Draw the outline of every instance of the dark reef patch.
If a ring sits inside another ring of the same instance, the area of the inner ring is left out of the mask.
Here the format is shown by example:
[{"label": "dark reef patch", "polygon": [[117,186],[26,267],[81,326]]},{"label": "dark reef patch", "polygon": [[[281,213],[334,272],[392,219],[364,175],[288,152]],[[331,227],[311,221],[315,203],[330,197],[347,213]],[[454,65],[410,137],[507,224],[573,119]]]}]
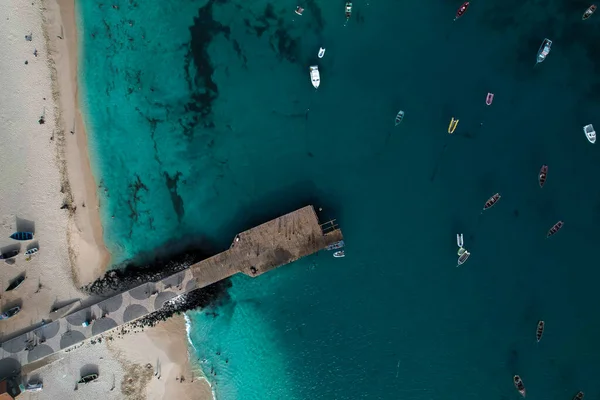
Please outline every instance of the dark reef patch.
[{"label": "dark reef patch", "polygon": [[164,172],[164,176],[166,181],[166,185],[169,191],[174,210],[178,217],[179,222],[181,222],[184,214],[184,203],[182,197],[179,195],[177,190],[179,178],[182,176],[181,172],[177,172],[172,178],[167,172]]}]

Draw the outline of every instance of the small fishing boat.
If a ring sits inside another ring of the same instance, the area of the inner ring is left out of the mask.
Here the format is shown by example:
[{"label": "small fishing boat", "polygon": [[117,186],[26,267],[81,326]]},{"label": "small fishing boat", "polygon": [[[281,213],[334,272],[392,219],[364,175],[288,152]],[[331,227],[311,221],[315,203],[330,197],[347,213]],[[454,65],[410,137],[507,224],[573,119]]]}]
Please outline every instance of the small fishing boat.
[{"label": "small fishing boat", "polygon": [[539,173],[538,178],[540,188],[543,188],[547,179],[548,170],[548,166],[546,165],[542,165],[542,166]]},{"label": "small fishing boat", "polygon": [[93,373],[82,377],[77,383],[80,384],[86,384],[91,382],[97,379],[98,378],[98,374]]},{"label": "small fishing boat", "polygon": [[352,2],[347,2],[345,5],[345,11],[346,21],[348,21],[350,19],[352,11]]},{"label": "small fishing boat", "polygon": [[558,221],[557,223],[553,225],[551,229],[548,231],[547,236],[548,237],[549,237],[555,234],[562,228],[564,224],[562,221]]},{"label": "small fishing boat", "polygon": [[295,12],[297,15],[302,16],[302,14],[304,10],[302,7],[298,6],[297,6],[294,12]]},{"label": "small fishing boat", "polygon": [[326,249],[327,250],[333,250],[343,248],[345,244],[343,240],[341,240],[339,241],[327,246]]},{"label": "small fishing boat", "polygon": [[18,249],[14,249],[14,250],[7,251],[6,253],[0,254],[0,259],[9,259],[14,257],[19,254],[19,250]]},{"label": "small fishing boat", "polygon": [[323,58],[324,55],[326,50],[325,48],[320,47],[318,54],[318,58]]},{"label": "small fishing boat", "polygon": [[595,12],[597,8],[596,5],[591,5],[584,13],[582,17],[582,20],[586,20],[591,17],[591,15]]},{"label": "small fishing boat", "polygon": [[515,386],[521,395],[524,397],[526,396],[526,390],[524,386],[523,382],[519,375],[516,375],[513,377],[513,381]]},{"label": "small fishing boat", "polygon": [[6,291],[11,291],[16,289],[23,283],[26,278],[26,276],[27,275],[23,274],[19,276],[12,281],[7,288]]},{"label": "small fishing boat", "polygon": [[457,11],[454,20],[455,21],[463,15],[467,10],[470,4],[468,1],[466,3],[465,1]]},{"label": "small fishing boat", "polygon": [[582,400],[584,397],[584,393],[581,391],[580,391],[574,396],[573,400]]},{"label": "small fishing boat", "polygon": [[545,38],[542,43],[538,51],[536,59],[536,65],[544,61],[549,53],[550,53],[552,44],[552,41],[546,38]]},{"label": "small fishing boat", "polygon": [[9,237],[15,240],[24,241],[33,239],[33,233],[31,232],[15,232]]},{"label": "small fishing boat", "polygon": [[492,93],[488,93],[486,97],[486,105],[490,106],[492,103],[494,98],[494,94]]},{"label": "small fishing boat", "polygon": [[20,307],[18,306],[16,307],[14,307],[5,312],[0,314],[0,320],[4,320],[8,319],[12,317],[20,312]]},{"label": "small fishing boat", "polygon": [[496,193],[487,200],[484,206],[483,210],[486,210],[494,206],[498,201],[501,197],[502,196],[498,193]]},{"label": "small fishing boat", "polygon": [[459,122],[459,120],[458,119],[454,119],[454,117],[453,116],[448,127],[448,133],[450,134],[454,133],[455,130]]},{"label": "small fishing boat", "polygon": [[40,250],[36,247],[27,250],[24,254],[29,257],[26,258],[30,258],[33,255],[37,253]]},{"label": "small fishing boat", "polygon": [[395,120],[395,126],[398,126],[402,121],[404,117],[404,111],[400,110],[397,114]]},{"label": "small fishing boat", "polygon": [[540,342],[541,339],[544,331],[545,323],[543,320],[539,320],[541,321],[538,321],[536,332],[536,338],[537,342]]},{"label": "small fishing boat", "polygon": [[336,251],[333,255],[333,257],[338,258],[340,258],[345,257],[345,253],[342,249],[342,251]]},{"label": "small fishing boat", "polygon": [[319,74],[318,66],[310,66],[310,76],[312,84],[316,89],[320,86],[320,72]]},{"label": "small fishing boat", "polygon": [[470,255],[470,252],[469,252],[465,249],[462,247],[460,247],[457,253],[459,257],[457,263],[457,267],[458,267],[463,264],[467,261]]},{"label": "small fishing boat", "polygon": [[28,392],[37,392],[42,391],[43,387],[43,383],[41,382],[29,382],[25,387],[25,389],[24,390]]},{"label": "small fishing boat", "polygon": [[589,124],[585,126],[584,125],[583,130],[587,138],[590,143],[594,144],[596,140],[596,134],[594,128],[592,124]]}]

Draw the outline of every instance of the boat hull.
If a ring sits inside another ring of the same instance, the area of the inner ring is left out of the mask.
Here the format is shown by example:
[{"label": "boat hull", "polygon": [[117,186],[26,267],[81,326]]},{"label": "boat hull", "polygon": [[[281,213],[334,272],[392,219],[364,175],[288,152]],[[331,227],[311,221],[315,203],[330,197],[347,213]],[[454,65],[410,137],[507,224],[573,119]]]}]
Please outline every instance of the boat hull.
[{"label": "boat hull", "polygon": [[486,105],[490,106],[492,103],[494,98],[494,94],[492,93],[488,93],[486,99]]},{"label": "boat hull", "polygon": [[540,170],[538,177],[538,180],[540,188],[543,188],[547,179],[548,167],[547,165],[543,165]]},{"label": "boat hull", "polygon": [[550,229],[547,234],[547,238],[548,237],[555,235],[563,226],[565,224],[561,221],[560,221],[555,224]]},{"label": "boat hull", "polygon": [[310,74],[311,82],[314,88],[318,89],[320,85],[320,74],[318,68],[318,66],[311,66],[310,69]]},{"label": "boat hull", "polygon": [[404,116],[404,111],[400,110],[402,111],[399,111],[395,119],[395,126],[399,125],[403,120]]},{"label": "boat hull", "polygon": [[536,338],[537,342],[540,342],[541,338],[542,338],[545,326],[545,322],[541,320],[539,320],[537,325],[536,332]]},{"label": "boat hull", "polygon": [[456,13],[454,20],[455,21],[459,18],[463,16],[469,7],[470,3],[468,1],[464,3],[459,8]]},{"label": "boat hull", "polygon": [[593,144],[596,142],[596,134],[592,124],[589,124],[585,126],[584,125],[583,130],[585,135],[589,142]]},{"label": "boat hull", "polygon": [[31,232],[15,232],[9,237],[15,240],[23,241],[28,240],[32,240],[33,238],[33,233]]},{"label": "boat hull", "polygon": [[545,38],[542,43],[538,51],[536,58],[536,65],[541,62],[545,61],[551,50],[552,42],[552,41],[546,38]]},{"label": "boat hull", "polygon": [[592,5],[585,11],[582,17],[582,20],[586,20],[591,17],[594,12],[595,12],[597,7],[594,5]]},{"label": "boat hull", "polygon": [[454,119],[454,117],[453,116],[448,127],[448,134],[453,134],[459,122],[459,120],[458,119]]}]

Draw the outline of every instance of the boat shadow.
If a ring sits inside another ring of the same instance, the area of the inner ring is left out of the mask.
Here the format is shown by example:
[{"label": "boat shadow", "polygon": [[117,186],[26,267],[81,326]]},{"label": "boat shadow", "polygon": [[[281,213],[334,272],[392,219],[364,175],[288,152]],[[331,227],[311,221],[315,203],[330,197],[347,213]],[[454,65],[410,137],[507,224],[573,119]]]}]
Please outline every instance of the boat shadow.
[{"label": "boat shadow", "polygon": [[16,231],[21,232],[30,232],[35,234],[35,222],[27,219],[21,218],[17,216],[16,219]]}]

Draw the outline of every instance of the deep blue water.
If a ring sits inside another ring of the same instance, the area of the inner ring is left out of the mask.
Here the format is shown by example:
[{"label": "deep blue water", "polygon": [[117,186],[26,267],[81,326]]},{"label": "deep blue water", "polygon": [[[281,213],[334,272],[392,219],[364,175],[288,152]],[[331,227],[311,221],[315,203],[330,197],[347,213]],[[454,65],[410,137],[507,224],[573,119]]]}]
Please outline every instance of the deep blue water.
[{"label": "deep blue water", "polygon": [[[589,5],[581,1],[474,1],[462,19],[452,22],[460,2],[357,1],[351,21],[344,27],[344,2],[306,2],[303,17],[294,15],[294,2],[187,1],[178,3],[118,1],[119,10],[93,0],[79,4],[81,47],[80,74],[94,169],[98,182],[106,241],[117,264],[149,251],[163,252],[197,241],[218,249],[227,247],[235,233],[309,203],[324,207],[323,218],[338,218],[348,244],[344,260],[320,253],[257,279],[234,277],[229,300],[211,312],[191,312],[193,344],[219,399],[349,399],[518,398],[511,375],[521,374],[531,399],[569,399],[580,389],[590,398],[600,398],[599,334],[596,246],[600,219],[600,191],[594,179],[600,163],[596,147],[586,141],[581,127],[598,122],[600,61],[596,55],[600,16],[581,22],[581,15]],[[472,258],[456,269],[455,234],[462,231]],[[536,52],[545,36],[554,41],[548,60],[534,68]],[[318,62],[322,83],[317,92],[310,85],[308,66]],[[549,164],[549,178],[543,190],[536,183],[540,165]],[[485,200],[498,191],[503,197],[493,209],[480,214]],[[546,320],[546,331],[540,344],[534,341],[537,320]],[[546,240],[546,231],[560,219],[566,224],[556,236]],[[452,116],[461,119],[454,136],[445,132]],[[394,128],[394,117],[400,108],[407,113],[401,125]],[[496,93],[492,107],[485,106],[486,92]],[[316,58],[319,45],[328,48],[322,61]]]}]

